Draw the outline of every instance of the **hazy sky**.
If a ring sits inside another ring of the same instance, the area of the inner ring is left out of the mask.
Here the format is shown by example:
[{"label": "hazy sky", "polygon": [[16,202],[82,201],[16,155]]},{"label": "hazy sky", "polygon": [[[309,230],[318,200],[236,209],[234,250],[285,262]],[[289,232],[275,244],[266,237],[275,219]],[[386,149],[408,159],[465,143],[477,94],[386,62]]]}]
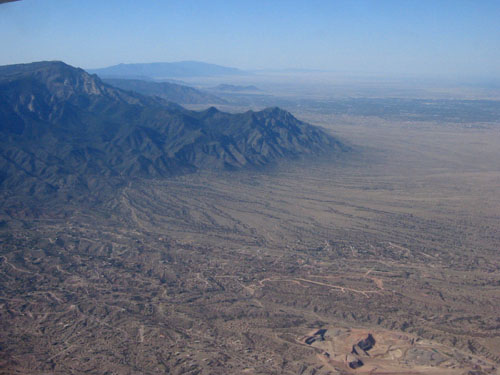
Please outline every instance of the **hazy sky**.
[{"label": "hazy sky", "polygon": [[234,0],[219,1],[165,0],[24,0],[0,5],[0,65],[45,60],[62,60],[70,64],[86,68],[96,68],[120,63],[195,60],[248,69],[305,68],[331,70],[339,72],[416,75],[446,75],[452,77],[500,77],[500,1],[474,0],[418,0],[324,1]]}]

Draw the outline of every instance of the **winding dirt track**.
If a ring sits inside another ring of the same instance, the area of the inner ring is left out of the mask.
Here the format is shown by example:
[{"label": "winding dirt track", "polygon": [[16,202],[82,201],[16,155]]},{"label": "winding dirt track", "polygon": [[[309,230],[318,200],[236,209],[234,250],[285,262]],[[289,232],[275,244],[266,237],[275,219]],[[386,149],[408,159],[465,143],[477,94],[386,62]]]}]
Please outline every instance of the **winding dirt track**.
[{"label": "winding dirt track", "polygon": [[30,271],[20,269],[15,266],[9,262],[7,258],[4,256],[0,256],[4,261],[5,264],[10,266],[11,267],[16,271],[26,273],[32,274],[32,272]]},{"label": "winding dirt track", "polygon": [[[304,286],[300,283],[303,282],[328,287],[332,289],[339,290],[344,293],[347,291],[349,292],[361,294],[366,297],[370,299],[369,294],[379,294],[382,292],[378,291],[369,290],[367,291],[354,289],[343,286],[334,285],[312,280],[301,278],[266,278],[259,281],[259,286],[263,287],[265,282],[281,282],[279,281],[292,282]],[[383,290],[383,284],[381,288]]]}]

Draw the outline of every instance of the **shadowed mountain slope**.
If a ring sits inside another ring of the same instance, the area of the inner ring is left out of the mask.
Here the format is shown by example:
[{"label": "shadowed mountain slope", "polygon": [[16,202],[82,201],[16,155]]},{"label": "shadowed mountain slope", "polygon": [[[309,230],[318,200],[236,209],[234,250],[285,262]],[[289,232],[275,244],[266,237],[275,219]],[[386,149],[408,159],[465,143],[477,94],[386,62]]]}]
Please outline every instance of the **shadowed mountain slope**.
[{"label": "shadowed mountain slope", "polygon": [[79,183],[88,187],[90,181],[103,176],[132,177],[164,177],[202,169],[228,169],[263,166],[275,160],[347,149],[343,144],[320,129],[297,120],[290,113],[276,108],[238,114],[223,113],[213,108],[200,112],[190,111],[161,99],[144,96],[109,86],[94,75],[60,62],[41,62],[0,67],[0,184],[7,189],[23,188],[33,190],[58,188],[67,184]]},{"label": "shadowed mountain slope", "polygon": [[214,95],[186,86],[168,82],[159,82],[131,79],[103,79],[104,82],[121,89],[133,91],[143,95],[158,96],[172,102],[184,104],[223,104],[227,103],[225,100]]}]

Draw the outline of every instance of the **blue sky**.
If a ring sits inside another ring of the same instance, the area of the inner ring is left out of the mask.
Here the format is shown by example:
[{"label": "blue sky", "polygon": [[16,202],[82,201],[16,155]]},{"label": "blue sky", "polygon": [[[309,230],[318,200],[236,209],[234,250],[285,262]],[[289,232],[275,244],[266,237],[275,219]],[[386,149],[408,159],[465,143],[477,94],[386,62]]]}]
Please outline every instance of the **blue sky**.
[{"label": "blue sky", "polygon": [[500,1],[474,0],[432,0],[315,1],[245,0],[210,1],[174,0],[23,0],[17,2],[0,5],[0,65],[43,60],[62,60],[70,64],[86,68],[96,68],[120,63],[195,60],[248,69],[310,68],[358,74],[465,77],[500,78]]}]

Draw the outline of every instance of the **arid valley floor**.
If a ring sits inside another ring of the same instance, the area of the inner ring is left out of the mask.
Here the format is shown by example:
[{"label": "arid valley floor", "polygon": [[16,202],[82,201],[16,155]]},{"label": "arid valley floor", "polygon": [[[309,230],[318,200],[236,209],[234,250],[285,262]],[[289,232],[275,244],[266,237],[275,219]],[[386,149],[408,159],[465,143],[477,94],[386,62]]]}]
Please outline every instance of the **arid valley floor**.
[{"label": "arid valley floor", "polygon": [[[21,200],[13,194],[2,196],[0,231],[0,374],[255,374],[500,374],[500,122],[460,123],[433,121],[405,121],[304,111],[293,112],[297,118],[325,127],[354,147],[350,155],[328,160],[301,160],[262,171],[206,172],[159,180],[135,179],[125,186],[103,187],[87,196],[40,201]],[[358,349],[369,334],[376,342],[368,349]]]}]

